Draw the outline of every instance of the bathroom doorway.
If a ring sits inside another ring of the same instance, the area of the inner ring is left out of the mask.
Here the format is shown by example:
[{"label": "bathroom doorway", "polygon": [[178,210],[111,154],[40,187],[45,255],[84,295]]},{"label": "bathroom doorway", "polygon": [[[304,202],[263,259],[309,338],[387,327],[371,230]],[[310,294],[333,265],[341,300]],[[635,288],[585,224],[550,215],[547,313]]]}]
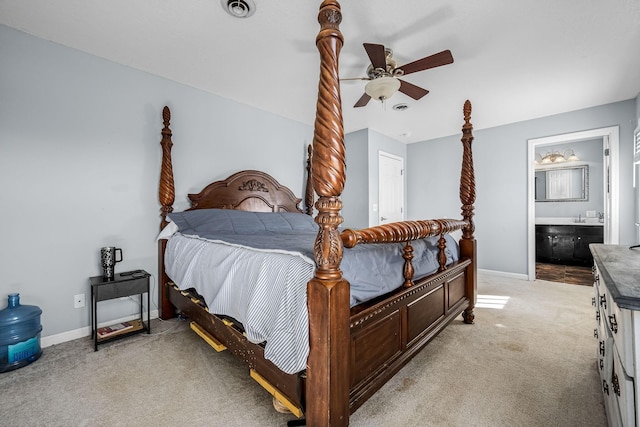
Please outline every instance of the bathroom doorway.
[{"label": "bathroom doorway", "polygon": [[[590,208],[582,212],[583,205],[576,204],[575,213],[571,209],[572,202],[567,201],[562,203],[563,207],[556,211],[559,217],[549,221],[557,223],[561,219],[567,222],[579,224],[585,221],[598,221],[601,214],[604,243],[617,244],[619,237],[619,224],[618,217],[619,213],[618,162],[619,127],[611,127],[538,138],[528,140],[528,280],[535,280],[536,276],[536,181],[535,177],[536,163],[540,163],[547,153],[553,154],[556,150],[550,150],[555,147],[561,148],[566,147],[571,148],[575,154],[580,152],[581,143],[585,143],[585,150],[589,141],[597,140],[602,150],[601,160],[597,181],[590,180],[586,183],[594,189],[596,185],[602,189],[602,210]],[[562,154],[570,155],[569,150]],[[548,215],[551,209],[545,208]]]}]

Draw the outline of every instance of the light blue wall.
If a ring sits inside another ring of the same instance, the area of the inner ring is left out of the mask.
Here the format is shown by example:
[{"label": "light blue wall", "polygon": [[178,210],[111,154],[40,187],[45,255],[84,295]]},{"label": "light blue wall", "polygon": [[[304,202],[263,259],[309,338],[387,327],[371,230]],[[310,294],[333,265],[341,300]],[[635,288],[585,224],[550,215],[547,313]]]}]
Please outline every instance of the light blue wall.
[{"label": "light blue wall", "polygon": [[[632,132],[636,124],[636,100],[632,99],[607,105],[476,131],[473,145],[477,195],[475,210],[476,237],[478,242],[478,267],[483,269],[527,275],[527,140],[531,139],[611,126],[620,126],[620,244],[629,244],[635,242],[632,175]],[[410,144],[407,151],[408,199],[409,216],[413,218],[451,216],[460,217],[460,202],[458,198],[459,178],[462,150],[459,135]]]},{"label": "light blue wall", "polygon": [[[311,127],[216,96],[0,26],[0,180],[2,184],[1,263],[0,299],[13,292],[20,292],[22,303],[42,307],[43,337],[89,326],[89,294],[88,277],[101,274],[98,249],[109,244],[122,248],[125,260],[117,265],[116,272],[142,268],[153,274],[155,310],[157,252],[156,237],[159,224],[158,182],[161,156],[161,112],[164,104],[172,108],[173,156],[176,185],[176,210],[187,207],[186,193],[199,191],[206,183],[242,169],[262,169],[299,194],[303,194],[306,148],[314,136]],[[133,314],[137,311],[135,302],[117,300],[101,304],[102,321]],[[73,295],[86,294],[87,306],[82,309],[73,309]]]},{"label": "light blue wall", "polygon": [[369,201],[367,196],[369,184],[369,157],[368,153],[369,147],[368,129],[362,129],[345,135],[345,154],[347,171],[345,185],[342,195],[343,208],[341,212],[343,219],[343,227],[357,229],[369,227]]}]

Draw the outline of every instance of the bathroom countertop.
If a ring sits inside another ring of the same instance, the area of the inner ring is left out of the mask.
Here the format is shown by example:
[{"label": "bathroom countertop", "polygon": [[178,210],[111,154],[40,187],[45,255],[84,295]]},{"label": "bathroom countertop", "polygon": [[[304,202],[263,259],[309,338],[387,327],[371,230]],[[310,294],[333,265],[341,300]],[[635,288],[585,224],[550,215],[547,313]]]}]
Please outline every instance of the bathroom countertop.
[{"label": "bathroom countertop", "polygon": [[604,226],[604,222],[600,222],[599,218],[589,218],[583,217],[581,220],[585,222],[577,222],[577,218],[573,217],[535,217],[535,225],[569,225],[592,226]]}]

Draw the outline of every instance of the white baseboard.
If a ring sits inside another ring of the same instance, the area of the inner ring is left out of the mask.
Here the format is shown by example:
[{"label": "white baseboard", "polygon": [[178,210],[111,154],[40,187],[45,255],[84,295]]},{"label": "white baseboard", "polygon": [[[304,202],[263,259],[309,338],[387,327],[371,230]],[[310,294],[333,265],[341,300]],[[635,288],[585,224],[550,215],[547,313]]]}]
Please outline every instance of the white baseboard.
[{"label": "white baseboard", "polygon": [[490,270],[482,269],[478,269],[479,273],[498,276],[515,279],[528,281],[528,276],[525,274],[512,273],[499,271]]},{"label": "white baseboard", "polygon": [[[42,348],[89,336],[91,335],[91,325],[78,329],[54,335],[46,336],[41,338],[41,348]],[[138,314],[117,319],[111,320],[107,322],[99,323],[98,328],[112,324],[138,319]],[[152,319],[158,318],[158,310],[151,310],[150,317]],[[146,311],[143,316],[146,320]]]},{"label": "white baseboard", "polygon": [[[54,335],[47,336],[41,338],[41,346],[42,348],[89,336],[91,333],[91,327],[89,326]],[[528,276],[524,274],[511,273],[499,271],[481,269],[477,269],[479,273],[504,277],[528,281]],[[115,319],[104,323],[98,324],[98,327],[106,326],[112,324],[137,319],[138,315],[133,315],[119,319]],[[158,318],[158,310],[151,310],[151,318],[153,319]],[[146,318],[146,312],[142,316]]]}]

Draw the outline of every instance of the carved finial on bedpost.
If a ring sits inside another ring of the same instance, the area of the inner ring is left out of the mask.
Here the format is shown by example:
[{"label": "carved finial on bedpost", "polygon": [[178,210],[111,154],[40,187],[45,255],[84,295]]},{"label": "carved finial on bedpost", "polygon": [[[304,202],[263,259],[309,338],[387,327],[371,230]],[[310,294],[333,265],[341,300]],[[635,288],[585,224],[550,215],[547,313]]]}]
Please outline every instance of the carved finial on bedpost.
[{"label": "carved finial on bedpost", "polygon": [[161,229],[167,225],[166,216],[173,211],[173,205],[175,198],[174,178],[172,168],[171,149],[173,144],[171,139],[172,137],[172,132],[170,128],[170,122],[171,114],[168,106],[165,106],[162,113],[164,126],[161,132],[162,136],[161,144],[162,150],[162,161],[159,191],[159,200],[161,204]]},{"label": "carved finial on bedpost", "polygon": [[307,176],[305,194],[305,213],[311,216],[313,215],[314,195],[313,184],[312,171],[312,167],[313,147],[310,143],[307,150],[307,164],[306,168],[307,172]]},{"label": "carved finial on bedpost", "polygon": [[[472,106],[468,99],[464,105],[464,123],[462,129],[463,159],[460,186],[460,198],[462,205],[462,212],[463,220],[468,223],[463,229],[463,233],[460,242],[460,250],[462,256],[477,260],[476,253],[476,241],[474,237],[475,226],[473,220],[474,212],[474,205],[476,196],[475,181],[472,151],[472,143],[474,138],[472,133],[473,127],[470,121]],[[477,280],[477,266],[475,261],[470,265],[467,277],[466,292],[470,300],[468,308],[463,312],[463,316],[465,323],[474,323],[474,309],[476,300]]]},{"label": "carved finial on bedpost", "polygon": [[[174,179],[172,170],[171,149],[173,144],[171,139],[172,133],[170,127],[170,112],[169,107],[165,106],[162,113],[164,126],[161,132],[162,138],[160,144],[162,148],[162,160],[159,189],[159,199],[161,206],[161,218],[160,229],[162,230],[167,224],[166,216],[173,211],[173,205],[175,197]],[[164,253],[167,241],[163,239],[158,241],[158,267],[159,273],[158,278],[159,284],[158,289],[160,318],[165,319],[173,317],[173,309],[168,297],[168,295],[165,285],[169,280],[164,268]]]},{"label": "carved finial on bedpost", "polygon": [[317,19],[322,26],[315,42],[320,54],[320,75],[313,145],[312,177],[314,189],[319,198],[316,203],[317,215],[315,219],[319,229],[314,248],[316,267],[314,277],[309,281],[307,289],[308,297],[310,350],[307,366],[306,423],[310,427],[345,426],[349,424],[349,360],[350,336],[349,328],[350,310],[349,305],[350,295],[348,282],[344,280],[339,266],[342,258],[343,248],[338,228],[342,221],[340,214],[342,203],[339,197],[344,189],[345,176],[344,133],[343,128],[338,68],[338,59],[343,40],[339,27],[342,18],[339,3],[334,0],[323,0]]}]

